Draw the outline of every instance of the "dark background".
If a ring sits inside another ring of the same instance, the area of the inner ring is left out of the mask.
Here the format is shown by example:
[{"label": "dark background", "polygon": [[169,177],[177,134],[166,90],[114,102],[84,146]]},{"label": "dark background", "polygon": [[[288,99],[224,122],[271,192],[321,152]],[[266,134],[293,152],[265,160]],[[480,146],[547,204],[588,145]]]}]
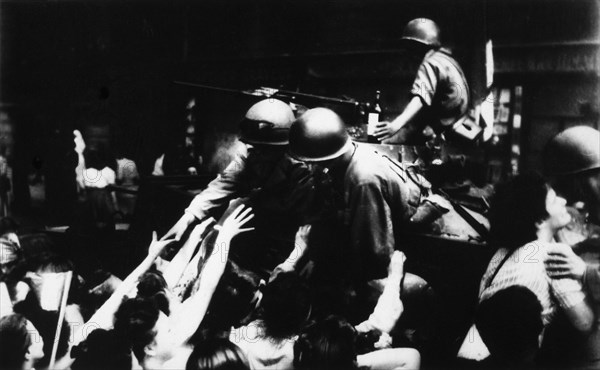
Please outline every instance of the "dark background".
[{"label": "dark background", "polygon": [[233,88],[274,87],[332,96],[371,100],[376,89],[382,90],[383,114],[393,118],[403,108],[415,68],[397,47],[404,24],[416,17],[431,17],[441,26],[444,44],[452,48],[465,70],[476,93],[481,89],[483,44],[489,39],[493,39],[496,68],[495,86],[523,86],[521,150],[521,168],[537,167],[543,143],[558,130],[576,124],[598,126],[599,98],[599,11],[597,1],[536,0],[348,1],[315,0],[295,1],[132,1],[91,0],[51,1],[0,1],[0,108],[3,122],[10,125],[14,134],[15,195],[37,156],[47,163],[56,153],[56,138],[98,120],[108,121],[124,155],[135,160],[142,173],[147,174],[173,134],[180,129],[186,113],[184,109],[190,94],[199,97],[196,113],[205,135],[207,158],[214,154],[221,133],[234,133],[239,118],[252,102],[248,98],[224,93],[192,92],[171,83],[180,80]]}]

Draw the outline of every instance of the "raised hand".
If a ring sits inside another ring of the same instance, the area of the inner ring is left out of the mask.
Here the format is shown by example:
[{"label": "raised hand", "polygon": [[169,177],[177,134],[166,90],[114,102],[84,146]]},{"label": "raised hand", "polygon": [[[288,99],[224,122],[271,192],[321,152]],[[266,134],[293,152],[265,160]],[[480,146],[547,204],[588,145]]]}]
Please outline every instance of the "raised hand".
[{"label": "raised hand", "polygon": [[223,220],[222,224],[214,227],[219,230],[221,235],[226,235],[232,238],[236,235],[245,232],[249,231],[254,230],[254,227],[246,228],[241,228],[249,221],[254,218],[254,214],[252,214],[252,208],[242,204],[235,208],[233,212],[230,214]]},{"label": "raised hand", "polygon": [[160,240],[157,239],[157,235],[156,231],[152,231],[152,241],[149,247],[148,248],[148,255],[153,257],[157,257],[163,252],[165,247],[169,244],[177,240],[175,239],[165,239],[164,237]]}]

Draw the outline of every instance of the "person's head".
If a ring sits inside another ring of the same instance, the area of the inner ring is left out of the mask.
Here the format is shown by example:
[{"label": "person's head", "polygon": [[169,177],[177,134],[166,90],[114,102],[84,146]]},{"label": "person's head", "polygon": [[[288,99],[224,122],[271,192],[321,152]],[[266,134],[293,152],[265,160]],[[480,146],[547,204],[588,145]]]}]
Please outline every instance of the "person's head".
[{"label": "person's head", "polygon": [[537,239],[540,228],[549,228],[550,231],[555,232],[569,223],[571,218],[566,209],[566,201],[557,195],[553,189],[549,187],[542,176],[536,173],[528,173],[519,175],[507,182],[498,186],[492,202],[489,219],[491,228],[490,233],[491,240],[510,248],[516,248]]},{"label": "person's head", "polygon": [[13,241],[19,245],[19,239],[17,235],[18,230],[19,226],[17,222],[13,219],[9,217],[4,217],[0,219],[0,237],[5,237]]},{"label": "person's head", "polygon": [[356,332],[353,326],[344,319],[337,316],[330,316],[307,327],[300,335],[294,346],[294,367],[297,369],[356,369]]},{"label": "person's head", "polygon": [[91,147],[86,148],[84,151],[85,164],[87,168],[93,168],[98,170],[102,170],[103,168],[108,167],[115,168],[114,160],[111,160],[109,155],[104,145],[100,144],[98,146],[93,148]]},{"label": "person's head", "polygon": [[156,302],[157,306],[160,310],[168,315],[170,311],[168,293],[168,286],[162,274],[158,271],[154,270],[155,271],[149,271],[143,274],[140,278],[137,287],[137,297],[152,299]]},{"label": "person's head", "polygon": [[261,279],[252,272],[241,268],[234,263],[227,265],[226,269],[211,299],[208,310],[201,326],[198,331],[190,341],[196,340],[203,330],[207,329],[213,332],[228,330],[232,327],[239,327],[243,325],[243,321],[254,311],[255,307],[253,300],[255,299],[257,282]]},{"label": "person's head", "polygon": [[523,286],[512,286],[498,292],[489,298],[481,302],[478,308],[475,322],[481,337],[496,361],[504,362],[515,362],[515,366],[519,362],[531,361],[538,347],[538,339],[543,327],[542,316],[542,306],[535,294]]},{"label": "person's head", "polygon": [[430,19],[424,18],[416,18],[407,23],[403,30],[402,37],[402,46],[407,49],[413,54],[419,55],[430,49],[437,49],[441,47],[440,29],[436,23]]},{"label": "person's head", "polygon": [[312,165],[333,170],[340,168],[349,161],[353,146],[341,117],[331,110],[326,108],[314,108],[307,111],[296,120],[292,125],[290,129],[290,152],[293,157]]},{"label": "person's head", "polygon": [[141,364],[146,357],[152,357],[166,359],[171,357],[173,348],[169,344],[167,339],[168,331],[168,317],[158,307],[155,300],[146,298],[132,298],[124,301],[115,314],[114,329],[117,334],[125,338],[130,344],[134,354]]},{"label": "person's head", "polygon": [[276,278],[265,287],[260,305],[260,315],[263,322],[266,336],[280,339],[297,335],[307,321],[311,311],[310,292],[306,283],[294,272],[279,273]]},{"label": "person's head", "polygon": [[0,237],[0,280],[10,280],[15,281],[21,278],[23,275],[18,267],[24,265],[24,259],[22,250],[18,244],[8,238]]},{"label": "person's head", "polygon": [[572,203],[583,201],[588,209],[592,221],[600,225],[600,131],[586,126],[576,126],[560,132],[548,142],[544,149],[543,157],[545,174],[552,179],[553,186]]},{"label": "person's head", "polygon": [[20,314],[11,314],[0,319],[0,369],[22,369],[28,362],[31,369],[35,362],[44,356],[43,345],[43,341],[33,324]]},{"label": "person's head", "polygon": [[289,129],[294,119],[293,111],[289,105],[279,100],[270,98],[260,101],[251,106],[240,123],[240,139],[243,143],[255,146],[266,146],[274,149],[284,150],[288,144]]},{"label": "person's head", "polygon": [[[49,362],[55,337],[59,315],[58,311],[48,311],[41,308],[32,294],[29,294],[25,300],[17,303],[14,307],[15,313],[21,314],[27,318],[35,329],[35,337],[31,337],[42,349],[42,355],[37,358],[38,365],[42,367],[47,366]],[[58,338],[58,342],[56,358],[60,358],[67,353],[69,345],[70,327],[64,318],[63,321],[60,334]]]},{"label": "person's head", "polygon": [[107,369],[126,370],[130,370],[132,366],[131,349],[122,337],[118,335],[113,331],[109,331],[102,329],[96,329],[89,334],[85,341],[72,348],[71,355],[74,361],[71,367],[72,370],[102,370]]},{"label": "person's head", "polygon": [[246,358],[241,349],[226,338],[213,338],[202,341],[196,344],[193,351],[189,357],[186,366],[186,370],[248,370],[249,366]]}]

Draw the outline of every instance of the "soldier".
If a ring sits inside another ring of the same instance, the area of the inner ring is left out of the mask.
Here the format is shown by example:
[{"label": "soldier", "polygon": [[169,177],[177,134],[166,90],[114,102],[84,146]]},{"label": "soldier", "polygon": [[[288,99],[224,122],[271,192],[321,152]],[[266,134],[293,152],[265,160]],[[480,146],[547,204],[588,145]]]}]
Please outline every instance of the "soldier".
[{"label": "soldier", "polygon": [[[356,305],[348,299],[356,294],[361,298],[368,294],[367,281],[385,277],[393,251],[399,248],[399,234],[414,212],[420,201],[421,189],[409,180],[408,176],[388,160],[367,147],[357,145],[351,141],[340,117],[331,110],[324,108],[314,108],[299,117],[290,130],[290,151],[292,156],[308,163],[313,173],[316,189],[327,202],[322,206],[326,209],[322,220],[312,225],[308,239],[307,254],[314,263],[313,277],[318,293],[335,306],[324,309],[342,314],[350,306],[353,311],[347,314],[359,316],[365,312],[355,312]],[[426,286],[425,282],[421,280],[416,285]]]},{"label": "soldier", "polygon": [[[588,299],[594,310],[595,322],[591,333],[585,337],[571,335],[566,328],[559,328],[554,331],[561,348],[559,361],[566,359],[586,368],[598,368],[600,364],[600,227],[600,156],[600,132],[590,127],[576,126],[559,133],[544,148],[544,167],[546,174],[552,178],[555,188],[566,197],[570,204],[582,202],[583,215],[578,214],[570,228],[579,234],[579,240],[572,237],[558,240],[572,245],[574,241],[581,241],[571,247],[567,245],[559,245],[550,253],[546,263],[548,274],[554,279],[573,278],[581,281],[586,289]],[[550,342],[547,353],[552,354],[555,343]],[[569,338],[568,342],[560,338]],[[555,363],[555,359],[550,359]]]},{"label": "soldier", "polygon": [[441,134],[465,117],[470,103],[470,92],[464,73],[458,62],[452,56],[450,51],[441,47],[439,26],[431,19],[419,18],[409,22],[404,29],[402,39],[412,55],[419,58],[424,55],[418,70],[410,92],[412,97],[402,113],[397,118],[390,122],[380,122],[377,126],[374,134],[380,141],[389,139],[397,133],[417,116],[423,114],[423,119],[419,119],[419,123],[431,126],[437,134]]},{"label": "soldier", "polygon": [[289,129],[295,118],[292,110],[288,104],[276,99],[267,99],[254,104],[248,111],[240,124],[241,134],[240,140],[247,145],[247,153],[240,153],[216,179],[211,182],[206,189],[195,197],[179,220],[165,235],[163,239],[174,238],[179,240],[192,223],[214,216],[218,218],[227,207],[230,200],[247,196],[256,216],[253,225],[256,231],[235,239],[236,243],[252,247],[239,248],[232,244],[232,259],[244,267],[266,279],[273,268],[289,255],[294,245],[294,235],[299,226],[303,224],[304,211],[307,204],[304,190],[310,188],[309,173],[307,168],[302,162],[292,159],[287,153]]}]

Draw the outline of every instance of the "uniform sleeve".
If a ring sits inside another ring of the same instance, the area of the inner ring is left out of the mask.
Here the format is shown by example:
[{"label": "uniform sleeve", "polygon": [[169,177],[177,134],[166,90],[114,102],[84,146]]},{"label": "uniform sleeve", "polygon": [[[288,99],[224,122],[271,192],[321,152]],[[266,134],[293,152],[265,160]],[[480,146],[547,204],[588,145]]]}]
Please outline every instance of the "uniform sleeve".
[{"label": "uniform sleeve", "polygon": [[583,282],[584,282],[584,286],[586,290],[593,298],[596,302],[600,301],[600,271],[595,267],[588,265],[585,272]]},{"label": "uniform sleeve", "polygon": [[433,102],[434,97],[439,81],[439,76],[435,67],[429,62],[425,60],[422,63],[419,68],[411,89],[411,95],[419,97],[425,106],[431,106]]},{"label": "uniform sleeve", "polygon": [[217,178],[210,182],[206,189],[196,196],[185,211],[190,213],[200,220],[205,219],[211,211],[224,205],[230,200],[234,198],[239,191],[241,182],[240,179],[246,163],[246,156],[240,156],[232,161],[223,172]]},{"label": "uniform sleeve", "polygon": [[375,184],[365,184],[358,186],[351,196],[348,218],[350,224],[352,249],[356,256],[359,264],[358,268],[363,278],[368,280],[385,277],[393,250],[395,241],[390,207],[385,200],[381,189]]}]

